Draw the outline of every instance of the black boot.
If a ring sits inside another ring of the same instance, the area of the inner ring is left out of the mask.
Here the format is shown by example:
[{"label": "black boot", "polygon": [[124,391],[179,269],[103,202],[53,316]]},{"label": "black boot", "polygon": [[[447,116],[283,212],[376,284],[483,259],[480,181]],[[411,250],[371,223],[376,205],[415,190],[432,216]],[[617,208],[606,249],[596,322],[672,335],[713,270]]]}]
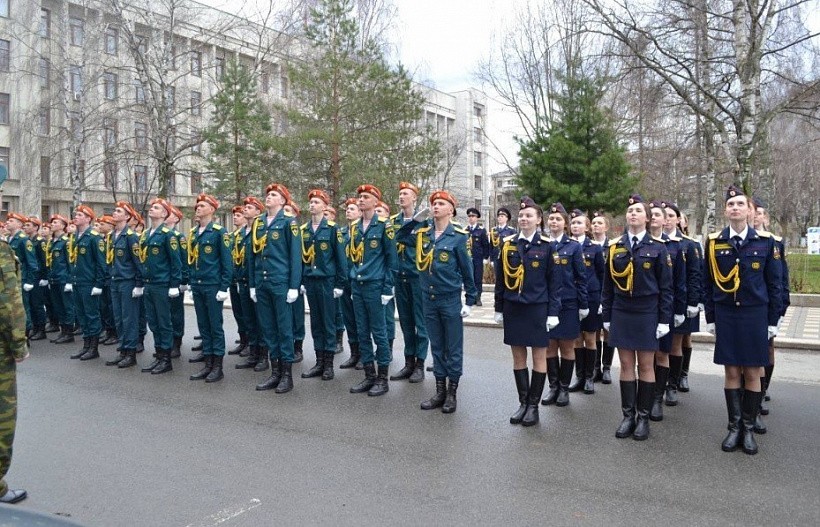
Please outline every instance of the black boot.
[{"label": "black boot", "polygon": [[593,382],[601,382],[602,378],[602,356],[603,344],[601,340],[596,340],[596,345],[595,360],[594,369]]},{"label": "black boot", "polygon": [[292,370],[292,363],[286,362],[283,359],[280,363],[281,379],[274,391],[277,394],[283,394],[292,391],[293,387]]},{"label": "black boot", "polygon": [[509,419],[511,424],[520,424],[527,409],[529,388],[529,372],[527,368],[523,368],[525,369],[513,370],[518,397],[520,405],[517,411]]},{"label": "black boot", "polygon": [[74,341],[74,336],[73,331],[70,325],[62,325],[62,332],[58,336],[53,342],[54,344],[73,343]]},{"label": "black boot", "polygon": [[638,381],[637,410],[636,426],[633,435],[633,439],[640,441],[648,439],[650,432],[650,421],[649,416],[652,406],[654,398],[654,382]]},{"label": "black boot", "polygon": [[324,359],[324,367],[321,378],[325,381],[334,379],[335,375],[333,364],[334,364],[335,355],[335,351],[326,351]]},{"label": "black boot", "polygon": [[[450,380],[448,384],[445,401],[442,407],[442,413],[448,414],[456,412],[457,407],[457,396],[458,383]],[[536,413],[537,411],[537,400],[536,402]]]},{"label": "black boot", "polygon": [[249,348],[250,352],[243,362],[239,363],[235,365],[235,369],[250,369],[254,368],[257,364],[259,360],[260,356],[260,351],[259,346],[251,345]]},{"label": "black boot", "polygon": [[409,383],[419,383],[424,381],[425,375],[425,367],[423,359],[415,358],[415,365],[412,373],[409,378]]},{"label": "black boot", "polygon": [[120,369],[122,369],[135,366],[137,364],[135,356],[136,353],[135,350],[124,350],[125,355],[126,353],[126,358],[119,362],[116,366]]},{"label": "black boot", "polygon": [[298,363],[302,362],[303,358],[303,340],[294,340],[294,358],[293,363]]},{"label": "black boot", "polygon": [[119,338],[118,337],[115,328],[106,330],[105,338],[101,342],[102,345],[111,345],[115,344],[119,342]]},{"label": "black boot", "polygon": [[56,324],[58,323],[51,321],[49,321],[43,330],[47,333],[52,333],[56,332],[61,331],[61,327]]},{"label": "black boot", "polygon": [[[761,416],[762,412],[761,410],[763,406],[763,396],[765,396],[765,392],[762,388],[761,393],[761,398],[760,396],[761,403],[755,418],[754,425],[754,432],[757,434],[763,434],[767,433],[767,428]],[[761,385],[765,384],[764,383],[764,378],[761,378]]]},{"label": "black boot", "polygon": [[771,381],[773,373],[774,365],[773,363],[764,368],[766,379],[767,377],[766,388],[766,392],[764,393],[763,400],[767,402],[771,400],[771,398],[767,391]]},{"label": "black boot", "polygon": [[420,408],[423,410],[429,410],[442,407],[446,398],[446,378],[437,379],[436,380],[436,393],[429,399],[421,403]]},{"label": "black boot", "polygon": [[44,326],[38,326],[40,327],[35,327],[33,333],[29,337],[29,341],[45,340],[47,337]]},{"label": "black boot", "polygon": [[767,392],[769,384],[770,378],[768,375],[768,369],[767,367],[765,376],[761,378],[761,391],[763,394],[763,398],[761,399],[761,403],[759,413],[761,415],[768,415],[770,412],[769,408],[765,401],[767,400]]},{"label": "black boot", "polygon": [[584,368],[585,380],[583,391],[586,394],[594,394],[595,392],[594,382],[595,382],[596,351],[592,349],[584,348],[585,360]]},{"label": "black boot", "polygon": [[320,351],[316,351],[316,363],[309,371],[301,373],[301,377],[307,379],[321,376],[324,370],[324,352]]},{"label": "black boot", "polygon": [[351,351],[349,359],[339,365],[339,369],[345,369],[354,368],[357,364],[361,357],[358,343],[349,342],[349,346]]},{"label": "black boot", "polygon": [[214,356],[213,361],[213,366],[211,370],[205,379],[205,383],[211,383],[219,381],[224,378],[223,368],[223,364],[224,356]]},{"label": "black boot", "polygon": [[271,375],[264,381],[256,385],[256,391],[262,391],[269,390],[277,388],[281,380],[282,372],[282,364],[280,359],[270,360],[271,370]]},{"label": "black boot", "polygon": [[380,396],[386,394],[389,390],[388,377],[389,367],[380,365],[378,367],[378,372],[376,380],[372,388],[368,392],[368,396]]},{"label": "black boot", "polygon": [[144,334],[139,336],[138,343],[135,352],[138,353],[142,353],[144,350],[144,339],[145,335]]},{"label": "black boot", "polygon": [[344,330],[341,330],[336,332],[336,341],[335,354],[339,354],[343,352],[344,351],[343,340],[344,334]]},{"label": "black boot", "polygon": [[199,372],[195,374],[190,376],[188,379],[194,381],[203,380],[207,378],[214,366],[214,355],[207,355],[204,359],[204,366]]},{"label": "black boot", "polygon": [[539,422],[539,411],[538,404],[543,391],[547,375],[541,372],[533,371],[530,386],[529,394],[527,400],[528,404],[524,415],[520,424],[525,427],[533,426]]},{"label": "black boot", "polygon": [[247,333],[239,333],[240,341],[236,347],[228,351],[228,355],[234,355],[241,354],[248,346],[248,337]]},{"label": "black boot", "polygon": [[733,452],[740,446],[742,441],[741,422],[741,389],[724,389],[728,418],[728,433],[721,445],[721,449],[725,452]]},{"label": "black boot", "polygon": [[754,435],[755,421],[759,412],[760,402],[763,396],[762,392],[754,392],[747,390],[743,391],[741,410],[741,421],[743,434],[742,443],[743,452],[751,456],[757,454],[758,448]]},{"label": "black boot", "polygon": [[602,375],[601,382],[607,385],[612,383],[611,372],[611,367],[614,355],[614,347],[610,346],[607,342],[604,342],[602,348]]},{"label": "black boot", "polygon": [[636,426],[636,401],[637,381],[620,381],[620,386],[622,407],[623,419],[618,428],[615,434],[617,438],[626,438],[632,435]]},{"label": "black boot", "polygon": [[254,368],[254,372],[259,372],[266,371],[272,365],[272,361],[269,358],[269,352],[267,348],[260,346],[259,349],[259,358]]},{"label": "black boot", "polygon": [[365,371],[365,378],[358,384],[350,389],[350,393],[361,393],[368,392],[374,385],[376,381],[376,370],[374,362],[363,364],[364,373]]},{"label": "black boot", "polygon": [[569,403],[569,384],[572,378],[575,361],[562,358],[561,357],[560,364],[558,390],[558,394],[555,405],[559,407],[566,407]]},{"label": "black boot", "polygon": [[70,356],[71,359],[78,359],[87,353],[89,349],[90,345],[90,338],[83,338],[83,348],[76,353]]},{"label": "black boot", "polygon": [[149,372],[153,371],[153,369],[157,367],[161,361],[160,350],[161,349],[157,348],[154,355],[154,360],[146,367],[141,368],[141,372]]},{"label": "black boot", "polygon": [[692,351],[692,347],[682,347],[682,358],[681,371],[678,383],[678,391],[685,393],[690,391],[688,379],[688,375]]},{"label": "black boot", "polygon": [[[200,339],[200,343],[196,345],[191,348],[191,351],[195,352],[202,352],[204,348],[202,343]],[[198,337],[194,337],[195,341]],[[203,355],[203,359],[204,361],[204,357]],[[202,355],[201,353],[199,354]]]},{"label": "black boot", "polygon": [[575,392],[583,390],[585,383],[585,367],[586,357],[584,348],[575,348],[575,377],[568,386],[569,392]]},{"label": "black boot", "polygon": [[182,336],[178,337],[174,337],[173,340],[172,348],[170,352],[170,358],[181,358],[181,352]]},{"label": "black boot", "polygon": [[559,373],[559,359],[557,356],[552,358],[547,358],[547,373],[549,390],[546,398],[541,401],[541,405],[550,405],[555,404],[558,396],[559,387],[558,383]]},{"label": "black boot", "polygon": [[678,387],[681,371],[682,357],[670,355],[669,360],[670,361],[669,374],[665,391],[665,406],[676,406],[678,403]]},{"label": "black boot", "polygon": [[390,376],[388,380],[404,380],[409,379],[415,368],[416,361],[414,356],[409,356],[405,355],[405,363],[404,367],[395,374]]},{"label": "black boot", "polygon": [[111,359],[106,361],[105,364],[107,366],[114,366],[118,365],[121,361],[125,359],[127,355],[124,351],[121,351]]},{"label": "black boot", "polygon": [[188,360],[189,363],[196,363],[205,362],[206,358],[206,357],[202,351],[202,345],[200,345],[193,348],[192,347],[192,351],[197,351],[197,347],[200,352],[194,357],[189,359]]},{"label": "black boot", "polygon": [[650,412],[650,420],[658,422],[663,420],[663,400],[667,381],[669,373],[669,368],[659,366],[655,366],[655,381],[654,385],[655,389],[653,396],[653,401]]},{"label": "black boot", "polygon": [[90,345],[88,351],[80,357],[80,361],[85,361],[94,359],[99,358],[98,346],[99,344],[99,337],[90,337]]},{"label": "black boot", "polygon": [[173,370],[169,349],[158,349],[159,358],[159,362],[155,368],[151,372],[152,375],[156,375],[165,373],[169,372]]}]

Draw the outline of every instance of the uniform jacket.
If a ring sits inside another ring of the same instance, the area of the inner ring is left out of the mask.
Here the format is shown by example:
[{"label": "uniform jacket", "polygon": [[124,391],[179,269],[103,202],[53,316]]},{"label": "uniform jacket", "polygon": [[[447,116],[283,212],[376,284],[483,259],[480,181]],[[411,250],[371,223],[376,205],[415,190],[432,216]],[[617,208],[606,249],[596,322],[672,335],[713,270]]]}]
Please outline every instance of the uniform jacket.
[{"label": "uniform jacket", "polygon": [[[506,301],[528,304],[548,303],[548,316],[558,316],[561,309],[562,285],[562,278],[556,267],[555,261],[558,256],[555,247],[546,236],[536,232],[531,243],[522,238],[518,234],[509,236],[503,240],[499,262],[495,267],[495,294],[494,311],[503,313],[503,306]],[[520,282],[505,276],[505,266],[511,271],[523,273]]]},{"label": "uniform jacket", "polygon": [[555,268],[553,272],[557,274],[562,283],[561,289],[562,293],[562,301],[575,300],[579,309],[588,309],[587,276],[582,247],[579,243],[565,234],[560,238],[552,242],[556,255],[554,259]]},{"label": "uniform jacket", "polygon": [[166,286],[170,288],[178,288],[181,280],[181,259],[178,241],[169,228],[165,226],[161,226],[152,232],[147,227],[140,237],[140,258],[142,262],[142,276],[145,284]]},{"label": "uniform jacket", "polygon": [[174,228],[169,227],[173,236],[176,238],[180,253],[181,271],[181,278],[180,283],[186,285],[190,283],[188,259],[188,242],[186,236],[180,231]]},{"label": "uniform jacket", "polygon": [[106,270],[105,255],[105,241],[99,232],[90,227],[81,234],[75,233],[69,237],[69,260],[73,285],[82,285],[102,289],[105,283]]},{"label": "uniform jacket", "polygon": [[586,271],[587,283],[587,293],[601,292],[605,270],[605,265],[603,255],[604,248],[600,245],[593,243],[591,239],[587,235],[581,245],[582,249],[582,255]]},{"label": "uniform jacket", "polygon": [[42,280],[47,280],[49,272],[47,264],[45,250],[47,245],[46,241],[43,237],[38,235],[32,241],[36,258],[38,263],[37,281]]},{"label": "uniform jacket", "polygon": [[65,234],[53,239],[48,245],[48,250],[49,254],[48,261],[48,278],[51,283],[64,285],[70,281],[70,269],[68,249],[69,236]]},{"label": "uniform jacket", "polygon": [[135,287],[143,287],[142,268],[142,263],[140,260],[140,255],[139,236],[129,227],[125,227],[118,235],[116,231],[111,234],[112,238],[113,259],[111,275],[113,281],[135,280]]},{"label": "uniform jacket", "polygon": [[350,226],[348,252],[352,262],[349,272],[350,281],[367,282],[382,282],[382,295],[393,295],[394,275],[397,269],[397,260],[396,245],[394,241],[395,235],[392,225],[386,220],[374,215],[366,230],[362,231],[362,219],[357,220]]},{"label": "uniform jacket", "polygon": [[35,251],[34,245],[29,237],[20,229],[9,239],[8,243],[16,255],[21,264],[21,271],[20,284],[30,284],[34,285],[39,275],[39,268]]},{"label": "uniform jacket", "polygon": [[310,221],[301,226],[301,251],[304,277],[325,278],[333,278],[334,288],[343,289],[347,280],[348,267],[343,235],[335,222],[323,218],[314,232]]},{"label": "uniform jacket", "polygon": [[679,238],[663,233],[661,237],[665,244],[669,255],[673,264],[672,272],[673,290],[673,315],[685,315],[687,304],[687,275],[684,248]]},{"label": "uniform jacket", "polygon": [[477,224],[475,227],[471,228],[468,225],[466,229],[469,234],[469,243],[468,247],[472,256],[472,260],[475,262],[481,261],[490,257],[490,251],[489,240],[487,232],[483,227]]},{"label": "uniform jacket", "polygon": [[686,265],[686,293],[687,299],[686,304],[689,306],[695,306],[704,302],[703,293],[703,256],[701,247],[698,241],[684,235],[679,230],[675,236],[681,240],[681,250],[683,254]]},{"label": "uniform jacket", "polygon": [[[419,275],[416,265],[414,248],[400,241],[397,236],[396,241],[398,265],[398,275],[402,277],[411,278],[417,278]],[[402,212],[392,216],[390,218],[394,231],[398,232],[403,226],[413,221],[412,219],[405,221]]]},{"label": "uniform jacket", "polygon": [[507,224],[502,229],[498,225],[492,229],[489,234],[489,238],[490,256],[491,260],[494,264],[498,262],[501,246],[505,238],[518,232]]},{"label": "uniform jacket", "polygon": [[210,221],[201,232],[198,228],[192,229],[189,236],[188,245],[190,267],[189,268],[189,281],[191,286],[217,286],[219,291],[229,291],[233,275],[233,265],[231,251],[233,244],[233,237],[220,225]]},{"label": "uniform jacket", "polygon": [[298,289],[301,283],[302,272],[300,230],[295,218],[283,210],[279,210],[268,225],[268,214],[264,213],[255,219],[251,228],[251,233],[253,248],[250,254],[251,259],[250,264],[250,288],[260,287],[264,282],[271,283],[277,294],[283,294],[290,289]]}]

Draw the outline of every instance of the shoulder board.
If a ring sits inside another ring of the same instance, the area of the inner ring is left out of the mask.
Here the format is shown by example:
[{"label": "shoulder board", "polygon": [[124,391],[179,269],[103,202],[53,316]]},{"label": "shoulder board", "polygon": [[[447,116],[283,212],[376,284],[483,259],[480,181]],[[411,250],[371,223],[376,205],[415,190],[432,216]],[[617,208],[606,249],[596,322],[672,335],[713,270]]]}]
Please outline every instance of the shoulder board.
[{"label": "shoulder board", "polygon": [[[551,241],[549,237],[545,235],[541,234],[540,233],[540,238],[542,242],[548,243]],[[505,241],[513,238],[517,235],[514,234],[504,238]]]},{"label": "shoulder board", "polygon": [[223,229],[223,227],[221,225],[217,224],[213,224],[212,228],[218,231]]},{"label": "shoulder board", "polygon": [[127,228],[126,232],[124,233],[127,235],[133,235],[134,233],[134,232],[131,228]]},{"label": "shoulder board", "polygon": [[663,239],[662,237],[658,237],[652,236],[650,234],[650,239],[660,243],[666,243],[666,242],[671,240],[671,238],[667,239]]},{"label": "shoulder board", "polygon": [[779,236],[773,235],[774,240],[780,243],[782,242],[783,238]]},{"label": "shoulder board", "polygon": [[719,230],[718,232],[710,233],[708,236],[708,238],[714,240],[718,238],[720,236],[721,232]]},{"label": "shoulder board", "polygon": [[396,213],[396,214],[390,216],[389,218],[390,220],[394,220],[398,218],[400,213]]},{"label": "shoulder board", "polygon": [[387,220],[381,217],[377,217],[377,221],[381,223],[386,223],[387,221]]},{"label": "shoulder board", "polygon": [[60,238],[60,239],[65,241],[69,240],[69,237],[66,235],[62,235]]},{"label": "shoulder board", "polygon": [[300,226],[301,231],[302,230],[306,230],[308,227],[308,222],[306,222]]},{"label": "shoulder board", "polygon": [[[504,242],[511,241],[517,236],[514,234],[513,235],[509,235],[503,238],[503,240]],[[543,235],[542,238],[542,240],[547,241],[549,241],[547,237],[546,239]]]},{"label": "shoulder board", "polygon": [[685,239],[695,242],[697,242],[698,241],[694,238],[687,235],[682,234],[682,238]]},{"label": "shoulder board", "polygon": [[284,211],[283,214],[286,217],[295,217],[294,215],[288,212]]},{"label": "shoulder board", "polygon": [[19,235],[19,239],[25,239],[29,237],[25,234],[21,232]]},{"label": "shoulder board", "polygon": [[359,224],[361,220],[359,219],[357,219],[353,221],[350,225],[351,226]]},{"label": "shoulder board", "polygon": [[91,229],[90,234],[98,236],[100,235],[100,233],[94,229]]},{"label": "shoulder board", "polygon": [[621,242],[621,238],[620,236],[616,238],[609,240],[608,246],[612,246],[617,245],[620,240]]},{"label": "shoulder board", "polygon": [[772,236],[772,234],[770,232],[766,231],[757,231],[758,236],[759,236],[763,238],[771,238]]},{"label": "shoulder board", "polygon": [[466,230],[460,227],[457,227],[455,226],[453,227],[455,232],[466,235],[469,234]]},{"label": "shoulder board", "polygon": [[331,220],[327,220],[327,225],[332,227],[336,226],[336,224],[335,222]]},{"label": "shoulder board", "polygon": [[167,233],[171,231],[167,228],[168,227],[163,226],[161,229],[162,234],[163,233]]},{"label": "shoulder board", "polygon": [[668,235],[668,241],[673,241],[680,242],[681,240],[681,238],[679,238],[673,235]]}]

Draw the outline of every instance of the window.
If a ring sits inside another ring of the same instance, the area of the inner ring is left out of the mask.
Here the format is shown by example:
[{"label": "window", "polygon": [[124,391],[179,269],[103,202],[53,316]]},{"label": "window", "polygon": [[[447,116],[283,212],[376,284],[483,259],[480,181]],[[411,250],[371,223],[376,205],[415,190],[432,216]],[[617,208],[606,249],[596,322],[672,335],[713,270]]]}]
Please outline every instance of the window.
[{"label": "window", "polygon": [[135,122],[135,146],[138,151],[143,151],[147,150],[148,146],[147,135],[147,124],[140,122]]},{"label": "window", "polygon": [[202,151],[202,140],[200,131],[192,131],[191,140],[192,143],[191,150],[194,155],[201,155]]},{"label": "window", "polygon": [[14,179],[11,172],[10,167],[9,160],[10,156],[10,152],[9,148],[5,147],[0,147],[0,165],[6,167],[8,174],[8,179]]},{"label": "window", "polygon": [[9,0],[0,0],[0,17],[3,17],[8,18],[9,16]]},{"label": "window", "polygon": [[281,77],[280,78],[280,94],[282,98],[287,98],[288,96],[288,79],[283,73]]},{"label": "window", "polygon": [[10,120],[10,95],[6,93],[0,93],[0,124],[9,124]]},{"label": "window", "polygon": [[174,72],[177,68],[177,49],[175,45],[171,45],[169,50],[168,63],[168,69]]},{"label": "window", "polygon": [[118,30],[115,28],[109,26],[106,30],[104,39],[105,53],[111,55],[116,55],[118,52]]},{"label": "window", "polygon": [[41,88],[48,88],[50,83],[50,62],[48,59],[40,57],[39,62],[39,68],[40,84]]},{"label": "window", "polygon": [[172,158],[176,150],[176,129],[173,127],[169,127],[168,134],[166,138],[166,151]]},{"label": "window", "polygon": [[109,72],[105,72],[103,75],[104,85],[104,94],[106,99],[111,100],[115,100],[117,97],[117,91],[118,93],[117,84],[118,78],[117,74]]},{"label": "window", "polygon": [[474,152],[474,166],[478,167],[482,166],[482,153],[480,152]]},{"label": "window", "polygon": [[145,102],[145,92],[144,87],[141,81],[137,79],[135,82],[135,98],[136,102],[141,104]]},{"label": "window", "polygon": [[165,106],[168,111],[173,111],[175,107],[175,88],[172,86],[167,86],[165,92]]},{"label": "window", "polygon": [[137,50],[139,54],[143,55],[147,54],[148,48],[148,38],[143,35],[135,35],[135,39],[137,47]]},{"label": "window", "polygon": [[270,85],[270,77],[269,73],[265,72],[261,74],[261,87],[262,93],[267,94],[269,93]]},{"label": "window", "polygon": [[51,187],[51,158],[46,156],[40,156],[40,184],[45,187]]},{"label": "window", "polygon": [[106,189],[115,190],[117,189],[117,171],[118,173],[117,163],[113,161],[106,161],[103,167],[104,179],[104,184]]},{"label": "window", "polygon": [[473,112],[474,116],[479,118],[483,117],[483,113],[484,109],[483,106],[479,105],[474,105],[474,107]]},{"label": "window", "polygon": [[477,190],[481,190],[482,188],[482,177],[477,175],[478,176],[474,176],[474,189]]},{"label": "window", "polygon": [[69,32],[70,44],[74,46],[82,46],[84,42],[84,22],[82,19],[74,17],[69,18]]},{"label": "window", "polygon": [[478,127],[474,127],[474,142],[482,142],[483,136],[482,129]]},{"label": "window", "polygon": [[199,194],[203,191],[202,182],[202,174],[197,171],[192,171],[190,179],[191,183],[191,193],[195,195]]},{"label": "window", "polygon": [[6,40],[0,39],[0,72],[9,72],[10,66],[10,41]]},{"label": "window", "polygon": [[41,9],[40,25],[39,29],[39,33],[41,37],[46,38],[50,38],[50,11],[47,9]]},{"label": "window", "polygon": [[201,77],[202,71],[202,53],[198,51],[190,51],[191,70],[191,74],[198,77]]},{"label": "window", "polygon": [[201,111],[202,97],[201,93],[196,91],[191,91],[190,109],[191,115],[197,116],[201,116]]},{"label": "window", "polygon": [[135,187],[138,192],[147,192],[148,186],[147,165],[135,165],[134,168],[135,183]]},{"label": "window", "polygon": [[104,131],[104,146],[107,150],[115,148],[117,142],[118,128],[118,122],[114,119],[106,118],[103,123]]},{"label": "window", "polygon": [[76,96],[79,96],[82,92],[83,88],[82,67],[77,65],[70,65],[70,85],[72,93]]},{"label": "window", "polygon": [[38,133],[42,135],[49,135],[50,131],[50,108],[46,107],[40,107],[38,114]]},{"label": "window", "polygon": [[215,60],[215,75],[217,80],[221,79],[224,75],[225,71],[225,59],[222,57],[217,57]]}]

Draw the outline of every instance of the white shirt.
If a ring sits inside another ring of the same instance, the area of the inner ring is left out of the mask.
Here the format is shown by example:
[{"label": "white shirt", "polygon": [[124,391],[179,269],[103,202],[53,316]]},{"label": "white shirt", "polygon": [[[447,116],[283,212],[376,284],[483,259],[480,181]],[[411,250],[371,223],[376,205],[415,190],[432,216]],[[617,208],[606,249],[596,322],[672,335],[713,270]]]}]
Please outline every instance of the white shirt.
[{"label": "white shirt", "polygon": [[528,237],[523,234],[523,232],[519,233],[518,239],[523,239],[527,241],[528,243],[532,243],[532,242],[534,238],[537,233],[537,229]]},{"label": "white shirt", "polygon": [[741,240],[741,241],[745,240],[748,235],[748,224],[747,224],[743,231],[739,232],[734,231],[731,227],[730,225],[729,230],[729,236],[731,240],[734,236],[739,236]]}]

